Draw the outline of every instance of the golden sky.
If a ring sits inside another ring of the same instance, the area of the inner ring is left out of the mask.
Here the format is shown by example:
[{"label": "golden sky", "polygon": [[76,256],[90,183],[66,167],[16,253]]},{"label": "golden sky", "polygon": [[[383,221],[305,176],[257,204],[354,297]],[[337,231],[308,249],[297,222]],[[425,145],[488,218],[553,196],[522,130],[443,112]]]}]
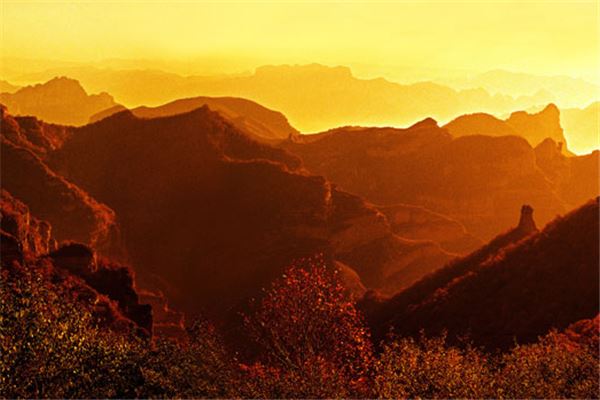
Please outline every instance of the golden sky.
[{"label": "golden sky", "polygon": [[499,68],[541,74],[562,74],[582,77],[596,81],[600,69],[599,48],[599,1],[353,1],[349,2],[285,1],[179,1],[169,2],[147,1],[119,1],[39,2],[0,0],[2,33],[0,40],[5,67],[10,57],[79,61],[95,61],[114,58],[174,61],[173,66],[191,73],[197,65],[209,63],[226,72],[249,70],[258,65],[272,63],[310,63],[341,64],[353,67],[364,75],[393,74],[394,68],[410,67],[446,71],[482,71]]}]

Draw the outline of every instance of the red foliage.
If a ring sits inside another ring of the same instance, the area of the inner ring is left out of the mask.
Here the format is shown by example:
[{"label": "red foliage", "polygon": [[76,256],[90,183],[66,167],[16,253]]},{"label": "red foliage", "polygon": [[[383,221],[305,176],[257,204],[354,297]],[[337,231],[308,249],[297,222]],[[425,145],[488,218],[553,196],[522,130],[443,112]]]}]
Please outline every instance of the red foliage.
[{"label": "red foliage", "polygon": [[[271,376],[284,375],[292,375],[297,382],[310,386],[316,382],[338,382],[337,387],[328,390],[324,387],[305,388],[307,396],[347,395],[351,393],[364,393],[368,372],[372,358],[372,346],[362,318],[341,284],[336,272],[326,268],[322,255],[300,261],[288,268],[282,278],[274,282],[271,288],[266,294],[254,316],[246,318],[246,325],[255,341],[264,348],[263,361],[269,366],[256,365],[250,368],[250,375],[262,376],[267,373]],[[282,380],[287,380],[286,376],[280,378]]]}]

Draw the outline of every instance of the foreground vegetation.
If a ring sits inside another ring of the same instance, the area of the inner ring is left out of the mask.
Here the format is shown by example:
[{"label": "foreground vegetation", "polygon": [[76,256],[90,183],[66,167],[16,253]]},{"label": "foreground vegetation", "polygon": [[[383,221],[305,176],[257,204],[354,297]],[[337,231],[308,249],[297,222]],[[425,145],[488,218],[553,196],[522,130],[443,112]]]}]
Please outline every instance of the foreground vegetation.
[{"label": "foreground vegetation", "polygon": [[533,345],[516,345],[509,353],[489,354],[471,346],[454,347],[447,344],[444,336],[412,338],[390,337],[376,352],[360,314],[346,295],[335,274],[325,269],[320,261],[311,260],[308,264],[292,266],[281,279],[275,282],[245,320],[245,328],[257,349],[255,357],[243,359],[229,351],[211,324],[199,321],[188,328],[189,341],[182,343],[156,338],[150,341],[100,328],[88,312],[75,301],[65,301],[70,295],[63,287],[44,280],[33,269],[24,271],[17,278],[2,270],[0,298],[0,398],[130,398],[134,397],[287,398],[416,398],[598,398],[600,390],[598,381],[599,367],[597,340],[578,341],[558,332],[551,332]]}]

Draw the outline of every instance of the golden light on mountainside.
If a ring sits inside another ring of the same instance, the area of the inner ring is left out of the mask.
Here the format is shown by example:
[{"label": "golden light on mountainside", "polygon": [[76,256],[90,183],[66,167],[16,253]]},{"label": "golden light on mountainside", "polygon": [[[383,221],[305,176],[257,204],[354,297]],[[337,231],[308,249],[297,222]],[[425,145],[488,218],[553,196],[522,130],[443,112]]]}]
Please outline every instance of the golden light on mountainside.
[{"label": "golden light on mountainside", "polygon": [[[562,74],[598,80],[598,1],[455,2],[451,1],[413,2],[324,2],[303,1],[281,2],[177,2],[139,1],[58,2],[2,1],[2,57],[46,58],[64,61],[85,61],[115,58],[178,61],[172,65],[182,72],[193,72],[199,64],[206,70],[231,72],[252,69],[260,64],[279,63],[319,63],[348,65],[365,76],[386,76],[395,80],[402,79],[407,67],[449,73],[456,70],[479,71],[500,68],[539,74]],[[11,69],[11,63],[5,59],[4,68]],[[142,61],[137,67],[148,68]]]},{"label": "golden light on mountainside", "polygon": [[333,399],[428,398],[600,399],[600,96],[599,1],[493,0],[0,0],[0,398],[74,398]]}]

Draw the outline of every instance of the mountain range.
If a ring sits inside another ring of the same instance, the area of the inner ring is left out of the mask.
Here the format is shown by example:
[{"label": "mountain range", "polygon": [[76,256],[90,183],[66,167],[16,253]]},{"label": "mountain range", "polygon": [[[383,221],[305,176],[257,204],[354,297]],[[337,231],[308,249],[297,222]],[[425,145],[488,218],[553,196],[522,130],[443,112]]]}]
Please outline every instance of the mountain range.
[{"label": "mountain range", "polygon": [[78,80],[90,93],[107,92],[112,94],[117,102],[131,108],[142,105],[156,106],[179,99],[200,96],[222,96],[243,97],[284,113],[294,127],[303,132],[315,132],[347,124],[405,126],[417,120],[429,117],[442,121],[447,121],[461,114],[472,112],[487,112],[499,114],[556,101],[554,97],[543,91],[532,95],[528,94],[514,97],[504,93],[488,92],[480,87],[457,90],[449,86],[429,81],[404,84],[396,83],[382,78],[362,79],[354,76],[349,68],[340,66],[332,67],[316,64],[260,66],[251,74],[203,76],[184,76],[158,70],[127,70],[81,66],[60,68],[20,77],[21,81],[38,82],[47,80],[55,76],[65,75]]},{"label": "mountain range", "polygon": [[[550,302],[527,323],[513,320],[519,307],[541,307],[538,300],[513,293],[539,293],[542,298],[557,288],[569,303],[557,323],[559,328],[591,316],[594,275],[589,266],[594,252],[593,216],[599,209],[594,201],[564,217],[555,218],[598,196],[598,151],[582,156],[571,154],[565,144],[560,111],[553,103],[537,113],[515,112],[503,120],[483,113],[460,116],[443,127],[429,117],[405,129],[347,126],[309,135],[299,133],[283,114],[246,99],[230,97],[200,97],[180,99],[157,107],[124,108],[107,95],[88,95],[77,81],[60,77],[45,85],[24,88],[2,98],[9,106],[2,108],[2,146],[3,230],[11,247],[3,250],[24,266],[23,248],[31,249],[31,266],[44,264],[50,280],[59,275],[78,282],[73,292],[91,293],[90,299],[108,298],[101,308],[110,311],[108,319],[177,337],[183,335],[184,319],[204,314],[226,328],[227,336],[234,339],[242,327],[239,313],[293,261],[320,253],[340,272],[347,290],[362,303],[375,335],[383,335],[391,326],[412,335],[425,326],[435,334],[445,328],[453,335],[471,334],[476,343],[491,347],[506,347],[513,336],[526,342],[548,330],[558,303]],[[295,74],[315,75],[320,66],[257,71],[252,77],[236,77],[247,87],[279,77],[283,89]],[[539,233],[531,217],[531,206],[524,207],[519,227],[513,229],[515,213],[524,203],[533,206],[539,226],[550,224]],[[127,300],[110,291],[105,281],[119,275]],[[38,116],[17,116],[11,111],[32,100],[28,113]],[[355,79],[347,70],[330,70],[332,78]],[[573,272],[564,272],[571,249],[580,255],[571,257]],[[151,303],[155,311],[150,320],[141,302]],[[469,298],[486,306],[468,308]],[[478,326],[473,332],[466,328],[476,319]],[[540,278],[547,263],[549,275]]]},{"label": "mountain range", "polygon": [[[598,195],[598,150],[586,156],[569,156],[562,154],[562,146],[549,138],[534,148],[521,136],[486,136],[482,134],[454,137],[450,132],[457,126],[441,127],[432,119],[427,119],[406,129],[347,127],[335,129],[318,134],[293,137],[282,143],[282,147],[300,157],[309,171],[326,177],[343,189],[360,196],[377,205],[391,206],[397,203],[422,206],[461,222],[470,233],[484,240],[489,240],[512,225],[514,210],[528,203],[536,209],[540,223],[545,224],[555,217],[591,198]],[[544,126],[550,136],[562,132],[554,107],[550,106],[538,115],[519,114],[519,124],[515,124],[516,129]],[[459,118],[462,132],[475,133],[482,125],[478,116]],[[507,124],[497,121],[504,128]]]}]

